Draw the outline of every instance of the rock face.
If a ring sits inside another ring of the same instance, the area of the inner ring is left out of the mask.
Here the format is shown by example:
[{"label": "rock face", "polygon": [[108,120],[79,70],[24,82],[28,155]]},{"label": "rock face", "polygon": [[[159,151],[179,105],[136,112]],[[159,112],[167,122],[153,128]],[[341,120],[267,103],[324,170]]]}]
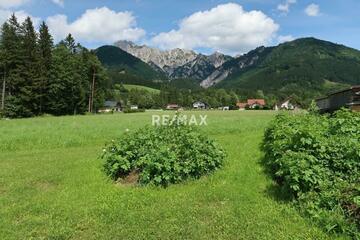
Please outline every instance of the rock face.
[{"label": "rock face", "polygon": [[230,60],[224,62],[217,68],[207,77],[199,84],[204,88],[208,88],[217,84],[225,79],[233,73],[236,72],[246,69],[257,64],[261,56],[265,49],[265,47],[261,47],[249,52],[249,53]]},{"label": "rock face", "polygon": [[156,70],[165,72],[167,76],[173,79],[185,78],[189,78],[198,80],[202,80],[209,76],[213,71],[224,63],[233,58],[217,52],[209,56],[198,54],[190,50],[178,49],[180,48],[165,51],[149,47],[145,45],[140,46],[128,41],[118,41],[114,45],[147,63]]}]

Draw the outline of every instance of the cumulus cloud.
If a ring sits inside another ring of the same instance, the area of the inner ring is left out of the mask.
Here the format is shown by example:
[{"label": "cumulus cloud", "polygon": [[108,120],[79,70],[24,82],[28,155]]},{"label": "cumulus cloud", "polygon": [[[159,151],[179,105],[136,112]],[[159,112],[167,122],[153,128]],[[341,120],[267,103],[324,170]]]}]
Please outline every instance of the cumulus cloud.
[{"label": "cumulus cloud", "polygon": [[[31,18],[34,24],[34,26],[38,26],[40,23],[41,19],[37,17],[32,16],[28,13],[24,11],[20,10],[22,11],[17,11],[16,10],[15,15],[20,23],[24,21],[28,16]],[[1,25],[11,17],[11,16],[14,12],[9,10],[0,9],[0,25]]]},{"label": "cumulus cloud", "polygon": [[285,14],[289,13],[290,9],[290,7],[291,5],[296,3],[298,1],[294,0],[285,0],[287,1],[283,3],[278,5],[277,9],[281,12]]},{"label": "cumulus cloud", "polygon": [[136,41],[142,38],[145,34],[144,30],[136,27],[136,20],[131,12],[116,12],[106,7],[90,9],[73,22],[69,22],[66,15],[57,15],[49,17],[46,21],[55,39],[58,40],[62,39],[69,33],[73,34],[78,41],[93,42],[99,42],[112,43],[118,40],[125,40]]},{"label": "cumulus cloud", "polygon": [[320,15],[320,6],[316,4],[312,3],[313,4],[308,5],[305,10],[305,12],[308,16],[315,17]]},{"label": "cumulus cloud", "polygon": [[61,7],[64,7],[64,0],[52,0],[53,3]]},{"label": "cumulus cloud", "polygon": [[290,42],[291,41],[295,40],[295,38],[291,35],[282,35],[278,36],[278,43]]},{"label": "cumulus cloud", "polygon": [[9,8],[18,7],[23,5],[28,2],[30,1],[28,0],[0,0],[0,8],[5,8],[5,9]]},{"label": "cumulus cloud", "polygon": [[280,26],[261,11],[245,11],[240,5],[233,3],[228,3],[216,7],[207,11],[203,11],[197,12],[182,20],[181,21],[177,30],[172,30],[168,32],[164,32],[157,35],[150,40],[153,45],[166,49],[180,47],[178,48],[192,49],[200,47],[220,51],[231,54],[239,53],[243,53],[261,45],[267,45],[272,41]]}]

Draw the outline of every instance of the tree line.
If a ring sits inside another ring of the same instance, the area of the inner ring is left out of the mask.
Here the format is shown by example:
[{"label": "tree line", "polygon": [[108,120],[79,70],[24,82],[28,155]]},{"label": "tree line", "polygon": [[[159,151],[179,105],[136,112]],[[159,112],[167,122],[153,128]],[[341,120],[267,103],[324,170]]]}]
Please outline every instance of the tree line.
[{"label": "tree line", "polygon": [[122,84],[115,84],[111,92],[111,95],[114,100],[121,102],[124,107],[131,105],[138,105],[139,108],[152,109],[164,108],[168,104],[177,104],[182,107],[191,108],[194,102],[199,101],[206,103],[210,108],[216,108],[226,106],[235,108],[239,98],[237,94],[233,91],[227,91],[223,89],[198,89],[200,90],[182,89],[176,88],[170,85],[162,85],[159,92],[154,92],[143,89],[134,88],[129,90]]},{"label": "tree line", "polygon": [[71,34],[55,45],[46,23],[42,22],[37,33],[30,17],[26,18],[24,22],[20,24],[14,13],[2,26],[0,40],[0,73],[2,77],[1,106],[2,115],[12,118],[37,116],[45,114],[59,115],[80,114],[87,112],[94,112],[103,105],[108,81],[105,70],[94,53],[77,43]]}]

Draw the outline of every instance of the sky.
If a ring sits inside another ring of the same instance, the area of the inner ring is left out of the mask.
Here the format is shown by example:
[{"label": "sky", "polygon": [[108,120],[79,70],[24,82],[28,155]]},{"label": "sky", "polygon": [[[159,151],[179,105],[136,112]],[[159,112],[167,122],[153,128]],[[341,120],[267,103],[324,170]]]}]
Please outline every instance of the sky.
[{"label": "sky", "polygon": [[260,46],[269,46],[303,37],[313,37],[338,43],[360,50],[360,0],[234,0],[230,1],[220,0],[0,0],[0,23],[3,23],[14,11],[21,21],[27,16],[31,16],[37,26],[42,20],[47,23],[56,42],[62,39],[71,32],[79,43],[89,48],[96,48],[105,44],[112,44],[118,40],[127,40],[163,49],[181,48],[190,49],[207,54],[217,51],[232,55],[242,54]]}]

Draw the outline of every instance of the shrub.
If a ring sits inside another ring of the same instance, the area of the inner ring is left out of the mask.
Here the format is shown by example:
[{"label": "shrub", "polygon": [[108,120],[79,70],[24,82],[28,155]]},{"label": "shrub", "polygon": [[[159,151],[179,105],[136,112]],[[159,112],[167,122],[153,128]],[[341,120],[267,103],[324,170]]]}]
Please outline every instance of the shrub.
[{"label": "shrub", "polygon": [[360,194],[360,114],[344,110],[340,110],[331,116],[327,115],[320,115],[315,112],[311,114],[287,114],[283,113],[277,116],[267,129],[265,133],[264,142],[265,157],[264,162],[267,168],[283,189],[292,195],[302,211],[310,215],[325,227],[327,231],[346,233],[359,238],[360,218],[360,208],[359,204]]},{"label": "shrub", "polygon": [[125,113],[136,113],[145,112],[145,109],[133,109],[127,108],[122,111]]},{"label": "shrub", "polygon": [[150,127],[142,128],[135,132],[128,132],[123,137],[116,141],[111,142],[104,150],[102,157],[104,161],[104,169],[106,174],[115,180],[126,177],[130,174],[136,172],[138,175],[138,183],[143,184],[149,184],[165,186],[183,181],[192,178],[196,179],[204,175],[214,171],[222,166],[225,155],[224,151],[215,143],[196,129],[186,125],[174,123],[168,126]]}]

